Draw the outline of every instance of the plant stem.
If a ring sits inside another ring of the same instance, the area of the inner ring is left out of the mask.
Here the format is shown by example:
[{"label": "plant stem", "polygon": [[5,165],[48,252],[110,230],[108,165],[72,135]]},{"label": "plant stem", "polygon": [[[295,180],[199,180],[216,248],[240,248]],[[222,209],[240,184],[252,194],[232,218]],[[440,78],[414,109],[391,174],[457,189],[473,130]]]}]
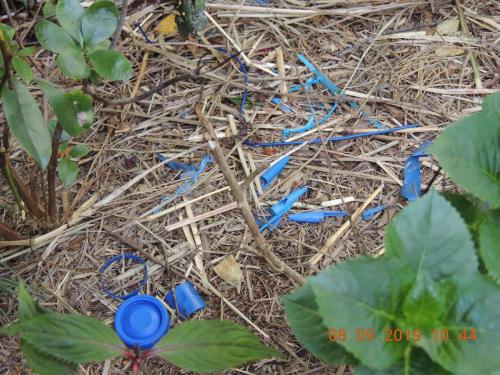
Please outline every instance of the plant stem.
[{"label": "plant stem", "polygon": [[0,51],[2,55],[4,62],[4,74],[0,82],[0,93],[2,92],[4,84],[8,81],[9,85],[9,87],[13,87],[12,86],[11,63],[12,57],[9,46],[7,44],[3,39],[0,39]]},{"label": "plant stem", "polygon": [[5,149],[1,148],[0,151],[0,164],[3,173],[12,192],[14,196],[16,202],[18,206],[21,211],[25,211],[26,210],[18,191],[9,166]]},{"label": "plant stem", "polygon": [[109,49],[114,49],[117,45],[119,41],[121,32],[124,25],[127,13],[128,5],[128,0],[122,0],[122,9],[120,18],[117,26],[111,43]]},{"label": "plant stem", "polygon": [[216,161],[230,187],[233,196],[237,202],[246,223],[254,240],[260,255],[264,257],[269,264],[274,268],[282,272],[296,282],[300,284],[305,284],[305,278],[286,264],[279,258],[275,255],[270,246],[265,241],[258,227],[245,194],[239,185],[232,171],[218,142],[212,125],[202,112],[202,106],[199,104],[194,107],[200,121],[206,129],[209,135],[212,139],[209,142],[209,146]]},{"label": "plant stem", "polygon": [[48,166],[47,173],[48,197],[47,213],[49,220],[52,224],[57,224],[57,208],[56,185],[56,174],[58,154],[58,148],[60,139],[62,132],[62,128],[59,122],[55,128],[53,137],[52,142],[52,151]]},{"label": "plant stem", "polygon": [[22,240],[26,239],[25,237],[20,234],[15,230],[11,228],[5,224],[1,222],[0,223],[0,235],[4,237],[6,240],[11,241]]}]

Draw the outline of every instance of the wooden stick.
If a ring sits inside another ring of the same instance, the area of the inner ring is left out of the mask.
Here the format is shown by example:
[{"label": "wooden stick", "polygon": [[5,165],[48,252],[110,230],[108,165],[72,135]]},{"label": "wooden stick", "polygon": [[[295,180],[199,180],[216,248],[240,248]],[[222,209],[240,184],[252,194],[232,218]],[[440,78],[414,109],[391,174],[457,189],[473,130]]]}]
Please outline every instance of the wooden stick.
[{"label": "wooden stick", "polygon": [[11,228],[5,224],[1,222],[0,223],[0,235],[2,236],[7,240],[24,240],[25,238],[15,230]]}]

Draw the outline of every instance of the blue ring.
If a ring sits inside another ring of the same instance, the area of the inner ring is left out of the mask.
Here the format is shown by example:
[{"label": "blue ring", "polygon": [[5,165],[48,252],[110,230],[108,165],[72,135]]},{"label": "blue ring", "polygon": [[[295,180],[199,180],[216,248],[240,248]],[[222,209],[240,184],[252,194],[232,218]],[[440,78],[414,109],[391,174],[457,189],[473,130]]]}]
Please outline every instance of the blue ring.
[{"label": "blue ring", "polygon": [[[140,257],[129,253],[124,254],[115,256],[108,260],[104,264],[99,271],[100,273],[99,277],[100,281],[100,286],[103,291],[109,296],[116,299],[125,300],[131,297],[138,295],[141,289],[146,283],[148,277],[148,273],[146,261]],[[143,265],[144,269],[144,275],[143,279],[139,283],[138,288],[128,294],[122,295],[115,294],[108,289],[105,283],[104,278],[104,272],[114,263],[121,260],[126,260],[124,259],[129,259],[134,261]]]}]

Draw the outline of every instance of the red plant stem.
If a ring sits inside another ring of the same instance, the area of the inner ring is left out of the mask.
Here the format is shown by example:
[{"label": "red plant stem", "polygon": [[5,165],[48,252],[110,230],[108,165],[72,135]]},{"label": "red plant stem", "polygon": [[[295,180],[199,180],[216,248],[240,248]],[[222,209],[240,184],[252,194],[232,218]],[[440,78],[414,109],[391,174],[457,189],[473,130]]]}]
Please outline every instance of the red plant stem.
[{"label": "red plant stem", "polygon": [[62,133],[62,129],[61,125],[57,122],[54,132],[52,143],[52,151],[48,166],[47,173],[48,195],[48,200],[47,213],[49,220],[52,224],[57,224],[57,208],[56,185],[56,174],[58,154],[58,147],[60,138]]}]

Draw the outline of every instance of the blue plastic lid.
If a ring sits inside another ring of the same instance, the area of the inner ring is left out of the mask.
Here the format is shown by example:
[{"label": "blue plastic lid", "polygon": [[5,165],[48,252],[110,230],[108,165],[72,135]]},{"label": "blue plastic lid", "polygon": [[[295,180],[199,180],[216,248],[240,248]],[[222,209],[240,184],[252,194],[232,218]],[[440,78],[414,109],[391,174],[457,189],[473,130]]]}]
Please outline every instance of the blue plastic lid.
[{"label": "blue plastic lid", "polygon": [[162,302],[151,296],[145,295],[139,295],[130,298],[121,304],[118,309],[115,316],[115,329],[118,335],[125,344],[129,347],[134,348],[138,346],[143,350],[151,348],[168,332],[170,325],[170,316]]},{"label": "blue plastic lid", "polygon": [[192,284],[188,282],[184,282],[174,287],[175,295],[175,301],[173,291],[169,291],[165,298],[165,300],[171,308],[176,309],[176,303],[177,301],[178,312],[182,320],[189,317],[196,312],[206,307],[205,303],[201,297],[197,292]]}]

